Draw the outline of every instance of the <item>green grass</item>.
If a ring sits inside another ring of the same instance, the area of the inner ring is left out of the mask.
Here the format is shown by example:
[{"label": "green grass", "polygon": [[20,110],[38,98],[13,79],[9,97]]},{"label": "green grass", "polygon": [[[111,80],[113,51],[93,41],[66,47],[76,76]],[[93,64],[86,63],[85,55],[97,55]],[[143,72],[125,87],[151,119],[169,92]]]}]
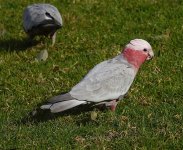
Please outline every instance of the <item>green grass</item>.
[{"label": "green grass", "polygon": [[[54,5],[59,9],[62,14],[64,26],[58,33],[55,46],[51,48],[51,42],[48,38],[29,48],[25,40],[26,36],[22,28],[22,14],[23,10],[28,4],[39,2],[35,0],[28,1],[24,0],[0,0],[0,111],[0,149],[9,149],[13,148],[24,149],[114,149],[183,149],[183,50],[183,1],[179,0],[171,0],[167,1],[163,0],[133,0],[129,1],[125,0],[65,0],[61,1],[55,0],[44,0]],[[46,101],[50,97],[57,94],[62,91],[67,91],[74,85],[79,82],[86,73],[94,66],[98,63],[106,59],[116,56],[124,45],[134,38],[143,38],[150,42],[155,52],[155,58],[151,61],[144,64],[140,70],[126,98],[121,101],[117,108],[116,112],[104,111],[99,111],[97,120],[93,122],[90,118],[90,112],[84,112],[77,115],[67,115],[58,117],[53,120],[37,123],[29,122],[25,124],[16,122],[23,118],[39,104]],[[48,50],[49,56],[47,60],[39,63],[34,61],[36,56],[43,48]]]}]

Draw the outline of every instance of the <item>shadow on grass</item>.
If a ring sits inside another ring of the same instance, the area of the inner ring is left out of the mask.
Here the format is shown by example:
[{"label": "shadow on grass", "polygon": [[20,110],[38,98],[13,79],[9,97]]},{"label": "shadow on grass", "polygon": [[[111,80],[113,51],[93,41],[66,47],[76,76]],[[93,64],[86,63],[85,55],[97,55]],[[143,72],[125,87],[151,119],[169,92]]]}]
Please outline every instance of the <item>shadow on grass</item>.
[{"label": "shadow on grass", "polygon": [[[90,106],[82,105],[83,106],[79,106],[66,111],[60,113],[56,113],[54,114],[47,110],[43,110],[39,109],[39,108],[31,112],[25,117],[23,118],[19,121],[17,122],[20,124],[26,124],[24,125],[33,124],[38,124],[42,122],[46,122],[47,121],[56,119],[56,118],[70,115],[72,116],[79,115],[79,114],[88,112],[94,110],[94,107]],[[81,124],[85,125],[91,121],[92,121],[90,117],[86,117],[81,119],[77,122],[76,122],[78,125]]]},{"label": "shadow on grass", "polygon": [[5,51],[9,52],[18,51],[16,52],[20,51],[24,51],[28,48],[32,47],[38,44],[41,41],[31,40],[27,38],[21,39],[11,38],[13,39],[1,40],[0,41],[0,51]]},{"label": "shadow on grass", "polygon": [[[67,116],[69,115],[74,116],[78,115],[82,113],[86,113],[94,110],[95,109],[100,110],[98,111],[103,111],[107,109],[108,108],[104,105],[97,105],[96,107],[95,103],[88,104],[82,105],[77,106],[59,113],[51,113],[50,110],[44,110],[40,109],[41,106],[45,104],[47,104],[47,100],[46,102],[42,102],[38,104],[37,103],[36,109],[35,109],[27,114],[25,117],[20,120],[17,121],[17,124],[23,124],[28,125],[34,123],[32,124],[37,124],[41,122],[45,122],[51,120],[53,120],[59,117]],[[81,124],[86,125],[87,123],[92,121],[91,118],[92,117],[85,117],[77,121],[76,123],[79,125]],[[65,94],[68,92],[63,92],[56,94],[59,95]]]},{"label": "shadow on grass", "polygon": [[[23,118],[19,121],[16,123],[28,125],[29,124],[39,124],[41,122],[45,122],[51,120],[53,120],[59,117],[67,116],[69,115],[74,116],[78,115],[82,113],[86,113],[91,111],[95,109],[97,108],[93,106],[93,104],[89,105],[81,105],[65,111],[64,112],[56,113],[52,113],[48,110],[44,110],[40,109],[40,106],[46,103],[41,103],[37,105],[37,109],[32,111],[29,113]],[[90,117],[86,117],[84,118],[83,118],[77,122],[78,126],[80,124],[86,125],[88,122],[92,121]],[[101,105],[96,109],[99,109],[101,111],[105,110],[106,108],[105,106],[101,106]]]}]

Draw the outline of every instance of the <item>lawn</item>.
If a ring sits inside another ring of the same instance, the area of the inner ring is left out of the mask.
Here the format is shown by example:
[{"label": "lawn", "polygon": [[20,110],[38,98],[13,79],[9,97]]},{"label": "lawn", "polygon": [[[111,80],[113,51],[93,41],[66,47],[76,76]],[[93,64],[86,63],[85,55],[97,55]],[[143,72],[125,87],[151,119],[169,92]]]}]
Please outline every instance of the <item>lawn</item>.
[{"label": "lawn", "polygon": [[[37,0],[0,0],[0,107],[0,149],[63,149],[67,150],[72,149],[105,149],[109,150],[130,149],[183,149],[183,37],[183,0],[130,0],[132,1],[123,0],[44,0],[44,2],[50,3],[56,6],[62,14],[64,26],[58,32],[55,46],[51,48],[51,40],[45,38],[41,39],[37,38],[31,45],[26,42],[26,35],[23,30],[22,25],[22,14],[25,7],[30,4],[40,2]],[[94,110],[98,115],[95,121],[90,118],[91,111],[75,114],[59,115],[53,119],[37,122],[29,120],[25,122],[20,121],[24,118],[41,103],[45,102],[49,98],[61,92],[67,91],[74,85],[80,81],[88,71],[98,63],[102,61],[116,56],[129,41],[135,38],[141,38],[146,40],[152,45],[155,55],[153,60],[145,63],[141,68],[133,84],[126,97],[120,102],[115,112]],[[35,61],[35,57],[40,51],[46,49],[49,55],[47,60],[39,62]]]}]

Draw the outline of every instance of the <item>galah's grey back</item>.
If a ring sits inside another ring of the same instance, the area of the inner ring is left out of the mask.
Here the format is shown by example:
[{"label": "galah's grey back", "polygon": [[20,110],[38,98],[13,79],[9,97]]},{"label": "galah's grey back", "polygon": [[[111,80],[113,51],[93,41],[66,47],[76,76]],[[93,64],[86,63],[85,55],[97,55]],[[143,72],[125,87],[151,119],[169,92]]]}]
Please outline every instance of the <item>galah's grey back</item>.
[{"label": "galah's grey back", "polygon": [[28,7],[24,10],[23,17],[23,26],[26,33],[32,38],[33,38],[37,35],[43,35],[52,37],[56,31],[58,29],[62,27],[62,18],[57,8],[52,5],[48,4],[34,4],[27,6]]}]

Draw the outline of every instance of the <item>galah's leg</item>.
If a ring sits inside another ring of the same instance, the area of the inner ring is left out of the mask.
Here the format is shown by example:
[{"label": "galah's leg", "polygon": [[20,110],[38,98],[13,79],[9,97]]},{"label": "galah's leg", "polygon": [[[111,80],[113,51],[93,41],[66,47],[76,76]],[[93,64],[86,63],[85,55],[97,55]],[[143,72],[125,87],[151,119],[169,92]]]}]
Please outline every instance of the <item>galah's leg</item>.
[{"label": "galah's leg", "polygon": [[109,107],[111,111],[115,111],[116,107],[118,103],[118,101],[114,100],[111,101],[107,103],[106,102],[106,107]]},{"label": "galah's leg", "polygon": [[56,31],[52,36],[52,46],[54,46],[56,39]]}]

